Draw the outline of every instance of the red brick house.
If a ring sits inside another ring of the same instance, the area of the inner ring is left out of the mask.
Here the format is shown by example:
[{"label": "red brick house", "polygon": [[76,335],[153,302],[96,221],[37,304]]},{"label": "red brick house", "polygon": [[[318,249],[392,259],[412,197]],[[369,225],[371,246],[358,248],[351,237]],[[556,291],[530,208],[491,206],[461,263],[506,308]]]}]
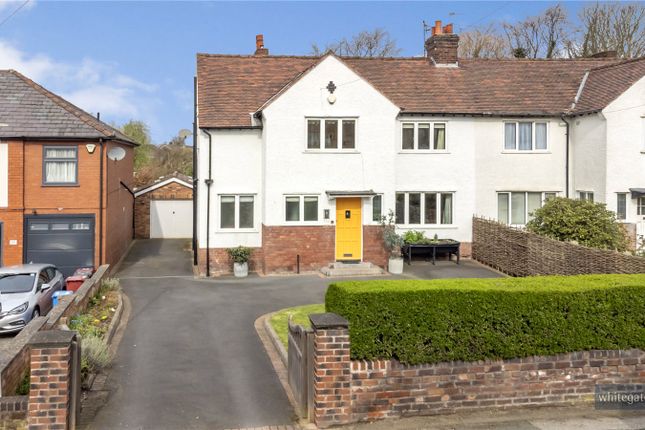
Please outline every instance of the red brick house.
[{"label": "red brick house", "polygon": [[191,238],[193,231],[193,181],[191,177],[175,172],[174,174],[160,177],[151,183],[135,189],[135,235],[136,239],[160,238]]},{"label": "red brick house", "polygon": [[67,275],[78,266],[116,263],[125,252],[133,236],[133,194],[130,187],[133,179],[133,151],[136,143],[122,133],[42,87],[15,70],[0,71],[0,265],[9,265],[31,262],[54,263]]}]

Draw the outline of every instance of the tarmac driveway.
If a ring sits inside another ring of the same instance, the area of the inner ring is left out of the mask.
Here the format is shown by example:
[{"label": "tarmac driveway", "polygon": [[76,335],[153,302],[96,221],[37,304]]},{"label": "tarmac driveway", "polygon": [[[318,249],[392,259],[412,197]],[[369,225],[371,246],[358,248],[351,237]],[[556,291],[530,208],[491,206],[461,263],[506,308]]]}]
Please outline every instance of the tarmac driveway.
[{"label": "tarmac driveway", "polygon": [[[218,429],[292,424],[294,413],[254,328],[254,321],[261,315],[286,307],[312,303],[322,303],[329,280],[313,276],[265,277],[251,276],[245,279],[225,278],[202,280],[193,278],[188,242],[183,240],[147,240],[136,242],[119,271],[124,291],[131,301],[132,308],[130,318],[106,384],[110,394],[106,404],[98,413],[89,427],[93,429]],[[474,263],[466,262],[460,268],[466,276],[498,276]],[[439,268],[455,263],[439,263],[435,273],[443,275],[456,272]]]}]

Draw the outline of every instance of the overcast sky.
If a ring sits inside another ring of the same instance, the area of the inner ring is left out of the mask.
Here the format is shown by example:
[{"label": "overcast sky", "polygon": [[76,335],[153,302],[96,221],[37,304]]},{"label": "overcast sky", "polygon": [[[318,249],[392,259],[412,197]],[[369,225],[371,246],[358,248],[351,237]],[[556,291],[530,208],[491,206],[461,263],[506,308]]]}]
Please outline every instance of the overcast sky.
[{"label": "overcast sky", "polygon": [[[454,23],[456,33],[490,22],[513,21],[539,13],[556,2],[358,2],[346,3],[324,2],[132,2],[90,1],[86,2],[30,1],[0,1],[0,69],[13,68],[92,113],[101,112],[102,120],[121,124],[132,118],[148,122],[155,143],[167,142],[182,128],[192,129],[193,78],[195,71],[195,52],[241,54],[251,54],[255,49],[255,34],[263,33],[266,46],[272,54],[309,54],[313,41],[321,45],[362,31],[382,27],[396,40],[403,56],[415,56],[423,53],[422,20]],[[584,2],[563,2],[573,20]]]}]

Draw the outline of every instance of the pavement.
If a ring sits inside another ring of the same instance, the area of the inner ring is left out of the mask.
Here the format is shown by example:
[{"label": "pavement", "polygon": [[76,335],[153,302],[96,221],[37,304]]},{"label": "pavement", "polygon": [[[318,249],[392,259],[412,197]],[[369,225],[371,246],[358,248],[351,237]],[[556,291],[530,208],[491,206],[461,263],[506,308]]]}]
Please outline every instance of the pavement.
[{"label": "pavement", "polygon": [[[131,303],[131,316],[106,381],[107,399],[87,428],[94,429],[213,429],[238,428],[293,424],[296,416],[254,329],[254,321],[260,316],[286,307],[323,302],[326,288],[331,280],[317,275],[271,276],[261,277],[253,274],[247,278],[222,277],[214,279],[194,279],[189,243],[183,240],[143,240],[135,242],[116,275]],[[405,275],[397,278],[442,277],[488,277],[500,275],[474,262],[463,260],[461,265],[446,261],[439,261],[436,266],[420,261],[405,267]]]}]

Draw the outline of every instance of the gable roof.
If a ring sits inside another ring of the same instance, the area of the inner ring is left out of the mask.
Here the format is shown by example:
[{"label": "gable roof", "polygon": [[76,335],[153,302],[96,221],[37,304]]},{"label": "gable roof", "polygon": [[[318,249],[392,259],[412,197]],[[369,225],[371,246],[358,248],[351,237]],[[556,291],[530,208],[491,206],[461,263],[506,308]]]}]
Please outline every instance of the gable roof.
[{"label": "gable roof", "polygon": [[[570,108],[586,72],[597,67],[616,64],[618,60],[602,58],[565,60],[489,59],[461,59],[458,68],[433,67],[424,57],[404,58],[366,58],[342,57],[339,59],[402,109],[402,113],[489,115],[521,115],[550,116],[559,115]],[[276,95],[289,86],[320,61],[321,57],[283,56],[254,56],[197,54],[197,65],[199,126],[210,128],[244,128],[253,126],[251,115]]]},{"label": "gable roof", "polygon": [[589,71],[589,73],[583,85],[581,94],[572,112],[574,114],[581,114],[601,111],[640,79],[645,76],[645,56],[637,59],[623,61],[618,63],[597,67]]},{"label": "gable roof", "polygon": [[137,145],[134,141],[120,131],[97,119],[92,115],[79,108],[14,70],[0,70],[0,138],[86,138],[90,139],[103,138],[116,140],[133,145]]},{"label": "gable roof", "polygon": [[178,172],[175,172],[169,175],[163,176],[156,179],[152,182],[140,187],[135,188],[134,191],[135,198],[171,183],[175,183],[193,189],[193,178],[189,176],[182,174]]}]

